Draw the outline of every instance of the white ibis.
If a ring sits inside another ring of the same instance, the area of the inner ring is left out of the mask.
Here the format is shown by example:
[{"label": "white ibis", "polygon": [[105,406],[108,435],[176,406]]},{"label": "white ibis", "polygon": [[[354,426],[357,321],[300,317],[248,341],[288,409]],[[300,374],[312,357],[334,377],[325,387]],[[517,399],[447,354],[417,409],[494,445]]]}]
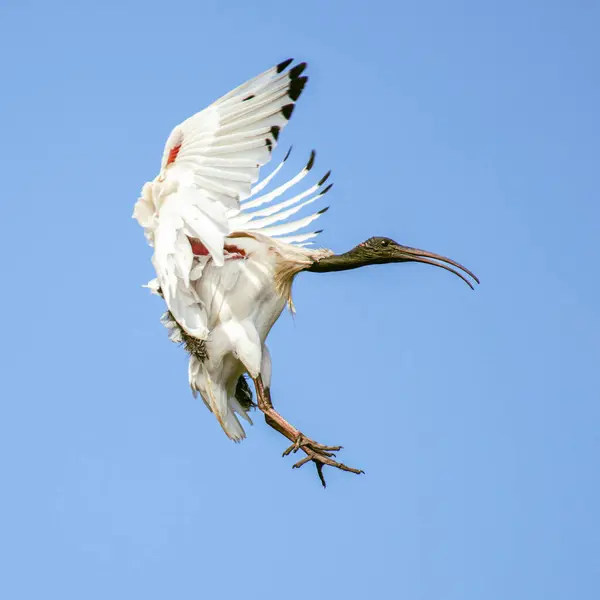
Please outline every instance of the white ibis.
[{"label": "white ibis", "polygon": [[199,394],[230,439],[239,443],[246,435],[238,417],[252,423],[248,413],[254,404],[245,374],[254,381],[258,408],[264,413],[266,422],[293,443],[283,455],[300,450],[307,455],[293,467],[313,461],[324,486],[322,467],[327,465],[355,473],[363,472],[336,461],[334,453],[342,447],[321,445],[303,434],[275,411],[270,397],[271,360],[265,339],[287,303],[293,311],[291,291],[294,278],[300,271],[330,272],[389,262],[421,262],[439,266],[457,275],[473,288],[468,276],[478,283],[476,276],[460,264],[436,254],[401,245],[386,237],[372,237],[344,254],[336,255],[331,250],[310,248],[311,241],[320,231],[297,233],[318,218],[326,209],[292,221],[287,219],[328,192],[332,185],[325,186],[329,172],[305,191],[277,203],[273,203],[307,176],[314,165],[314,151],[304,168],[290,180],[267,193],[262,192],[280,170],[289,155],[264,179],[258,184],[259,170],[269,159],[307,81],[304,62],[291,67],[291,58],[250,80],[175,127],[167,140],[158,177],[144,185],[133,212],[154,251],[152,260],[157,276],[147,287],[164,298],[168,309],[162,319],[173,342],[183,343],[189,354],[189,382],[194,395]]}]

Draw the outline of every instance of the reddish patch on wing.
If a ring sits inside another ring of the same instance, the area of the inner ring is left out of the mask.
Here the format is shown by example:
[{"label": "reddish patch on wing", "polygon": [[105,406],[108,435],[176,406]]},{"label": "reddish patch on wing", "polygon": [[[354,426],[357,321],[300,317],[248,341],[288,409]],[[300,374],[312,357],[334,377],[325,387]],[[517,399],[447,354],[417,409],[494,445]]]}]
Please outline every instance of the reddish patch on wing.
[{"label": "reddish patch on wing", "polygon": [[171,149],[169,153],[166,165],[167,166],[175,161],[181,148],[181,144],[178,144]]},{"label": "reddish patch on wing", "polygon": [[197,256],[205,256],[209,254],[209,252],[205,245],[198,239],[194,238],[188,238],[190,242],[193,254]]},{"label": "reddish patch on wing", "polygon": [[[226,254],[225,258],[226,260],[233,259],[241,259],[246,257],[246,252],[245,250],[234,245],[225,245],[224,250]],[[205,245],[197,238],[188,238],[194,255],[197,256],[205,256],[209,255],[209,252]]]},{"label": "reddish patch on wing", "polygon": [[241,259],[246,257],[246,253],[245,250],[234,245],[224,245],[224,250],[230,255],[225,258],[228,259]]}]

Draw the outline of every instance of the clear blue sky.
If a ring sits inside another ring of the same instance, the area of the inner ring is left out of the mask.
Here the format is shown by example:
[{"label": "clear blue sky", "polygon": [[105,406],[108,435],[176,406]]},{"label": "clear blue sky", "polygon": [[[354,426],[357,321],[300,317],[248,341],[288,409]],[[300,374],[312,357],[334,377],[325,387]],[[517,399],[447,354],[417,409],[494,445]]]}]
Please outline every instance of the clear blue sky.
[{"label": "clear blue sky", "polygon": [[[220,2],[113,0],[98,2],[7,0],[0,10],[2,213],[2,399],[0,403],[0,597],[8,599],[157,599],[172,598],[477,600],[596,599],[599,591],[599,391],[598,176],[599,152],[598,3],[578,1]],[[142,184],[156,175],[165,138],[174,125],[244,80],[290,56],[309,61],[310,82],[277,152],[295,144],[290,175],[315,146],[321,170],[333,169],[332,209],[323,218],[322,243],[339,252],[374,234],[455,257],[479,274],[483,283],[474,293],[452,275],[423,265],[393,265],[337,274],[300,276],[295,287],[297,319],[284,315],[270,336],[276,404],[293,423],[322,442],[344,444],[343,459],[368,471],[362,478],[330,471],[324,492],[312,468],[291,471],[292,460],[280,458],[286,443],[259,418],[242,445],[229,442],[205,407],[188,393],[186,355],[168,340],[160,323],[161,302],[139,287],[151,277],[150,251],[130,213]]]}]

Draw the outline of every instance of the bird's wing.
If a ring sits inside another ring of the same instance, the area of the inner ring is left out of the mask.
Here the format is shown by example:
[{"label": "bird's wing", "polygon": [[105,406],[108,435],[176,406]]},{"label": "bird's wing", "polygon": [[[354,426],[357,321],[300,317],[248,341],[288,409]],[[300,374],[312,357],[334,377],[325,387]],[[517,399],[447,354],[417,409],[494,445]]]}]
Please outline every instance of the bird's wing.
[{"label": "bird's wing", "polygon": [[190,280],[194,259],[190,238],[198,239],[218,266],[224,264],[224,239],[239,226],[232,220],[240,214],[240,201],[251,196],[253,184],[258,180],[259,168],[269,161],[281,130],[287,123],[307,80],[302,74],[307,64],[301,63],[288,69],[292,60],[281,63],[235,89],[176,127],[168,138],[163,155],[160,174],[155,180],[144,185],[141,196],[134,209],[134,216],[144,228],[147,239],[154,248],[153,262],[160,287],[170,311],[189,334],[204,340],[208,334],[206,313],[195,292]]}]

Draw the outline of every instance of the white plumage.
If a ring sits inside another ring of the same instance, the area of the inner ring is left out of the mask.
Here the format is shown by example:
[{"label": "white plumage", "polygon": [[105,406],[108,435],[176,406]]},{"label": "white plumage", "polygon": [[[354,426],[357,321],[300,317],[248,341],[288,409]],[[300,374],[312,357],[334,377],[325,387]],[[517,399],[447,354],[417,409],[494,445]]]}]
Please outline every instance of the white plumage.
[{"label": "white plumage", "polygon": [[258,196],[280,171],[288,156],[262,182],[258,182],[260,167],[268,162],[307,79],[303,74],[305,63],[287,69],[291,61],[286,61],[242,85],[174,128],[166,143],[159,176],[144,185],[133,212],[154,251],[152,261],[158,277],[148,287],[164,296],[169,311],[163,319],[173,341],[180,342],[185,334],[205,343],[206,359],[190,356],[189,379],[192,392],[199,394],[232,440],[239,441],[246,435],[237,416],[252,422],[235,396],[237,381],[246,372],[254,379],[260,374],[266,387],[270,384],[271,360],[264,340],[290,298],[292,279],[297,272],[321,257],[329,255],[329,251],[308,249],[305,244],[320,232],[296,233],[319,217],[323,209],[291,222],[285,221],[323,196],[332,186],[323,187],[330,173],[306,190],[276,204],[271,204],[307,176],[314,164],[314,152],[304,168],[292,179],[268,193]]}]

